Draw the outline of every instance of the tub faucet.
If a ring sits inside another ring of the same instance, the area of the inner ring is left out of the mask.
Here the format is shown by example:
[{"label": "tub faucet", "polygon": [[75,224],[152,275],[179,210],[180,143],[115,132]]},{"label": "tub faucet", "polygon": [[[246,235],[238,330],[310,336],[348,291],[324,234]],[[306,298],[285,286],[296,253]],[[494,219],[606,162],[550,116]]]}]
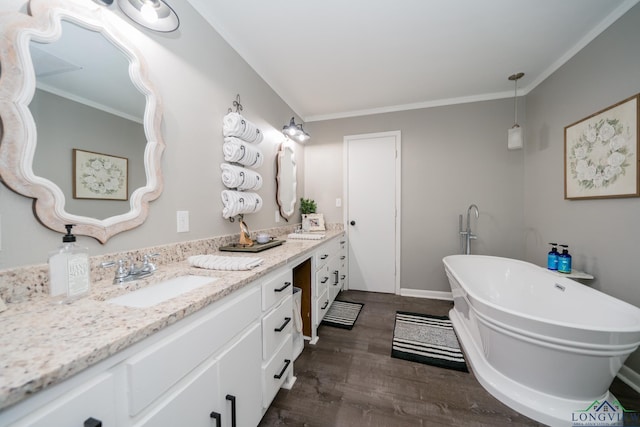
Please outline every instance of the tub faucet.
[{"label": "tub faucet", "polygon": [[479,210],[476,204],[471,204],[468,208],[467,212],[466,223],[466,230],[462,229],[463,214],[459,215],[459,232],[460,236],[461,252],[465,254],[470,254],[470,240],[477,239],[476,235],[472,233],[471,226],[471,218],[472,210],[475,214],[475,218],[478,219],[479,217]]}]

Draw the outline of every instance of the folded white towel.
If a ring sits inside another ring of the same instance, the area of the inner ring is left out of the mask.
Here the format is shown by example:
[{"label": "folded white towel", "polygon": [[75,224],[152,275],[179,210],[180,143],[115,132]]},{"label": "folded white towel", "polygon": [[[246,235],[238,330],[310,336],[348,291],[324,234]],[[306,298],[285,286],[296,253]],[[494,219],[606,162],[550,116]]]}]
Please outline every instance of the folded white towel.
[{"label": "folded white towel", "polygon": [[260,167],[263,163],[264,157],[261,151],[258,147],[248,144],[236,137],[225,137],[223,147],[224,159],[228,162],[233,162],[254,168]]},{"label": "folded white towel", "polygon": [[232,112],[226,115],[223,119],[223,134],[225,137],[230,136],[239,138],[247,142],[259,144],[263,138],[262,132],[258,129],[256,125],[245,119],[240,113]]},{"label": "folded white towel", "polygon": [[196,255],[188,258],[190,265],[195,267],[214,270],[223,270],[230,271],[249,270],[254,268],[264,263],[262,258],[239,257],[208,255]]},{"label": "folded white towel", "polygon": [[226,190],[221,191],[221,197],[224,205],[223,210],[223,217],[226,219],[241,214],[258,212],[262,208],[263,202],[261,197],[257,193]]},{"label": "folded white towel", "polygon": [[287,236],[288,239],[292,239],[313,240],[319,240],[324,238],[326,234],[320,234],[298,233],[291,233]]},{"label": "folded white towel", "polygon": [[249,169],[229,164],[223,163],[221,166],[222,171],[221,175],[223,183],[228,188],[240,190],[259,190],[262,186],[262,178],[260,174]]}]

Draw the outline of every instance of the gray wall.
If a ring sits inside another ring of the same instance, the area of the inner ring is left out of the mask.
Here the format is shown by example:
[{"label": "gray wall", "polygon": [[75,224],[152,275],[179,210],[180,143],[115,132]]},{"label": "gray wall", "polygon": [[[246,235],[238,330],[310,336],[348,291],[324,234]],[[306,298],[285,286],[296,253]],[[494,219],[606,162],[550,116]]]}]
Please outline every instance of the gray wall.
[{"label": "gray wall", "polygon": [[335,199],[343,196],[343,137],[347,135],[400,130],[402,139],[402,206],[401,288],[450,292],[441,259],[445,256],[459,252],[458,215],[466,212],[469,205],[474,203],[479,206],[480,216],[477,228],[478,240],[472,243],[473,253],[523,257],[523,151],[507,151],[507,130],[513,125],[513,100],[508,99],[311,123],[306,125],[313,138],[306,148],[306,178],[305,195],[318,201],[318,211],[324,213],[330,222],[342,221],[343,208],[335,208]]},{"label": "gray wall", "polygon": [[[544,263],[548,241],[559,241],[570,245],[575,267],[592,273],[596,278],[590,285],[606,293],[640,307],[640,282],[637,271],[640,235],[640,199],[564,200],[564,127],[631,96],[640,92],[640,6],[636,6],[627,13],[550,77],[526,96],[527,119],[524,179],[524,218],[526,230],[525,257],[531,262]],[[636,352],[626,364],[640,373],[640,352]]]},{"label": "gray wall", "polygon": [[[164,112],[163,130],[166,148],[162,163],[165,180],[165,188],[160,198],[151,203],[149,219],[138,228],[115,236],[104,245],[88,237],[79,237],[79,243],[89,247],[90,253],[94,255],[238,232],[238,225],[222,219],[220,164],[222,160],[222,119],[239,92],[244,108],[243,114],[265,132],[265,141],[260,145],[268,160],[258,171],[264,176],[264,186],[259,192],[265,202],[261,213],[246,216],[246,221],[251,229],[267,228],[286,223],[275,223],[275,154],[282,137],[278,130],[295,114],[185,0],[173,0],[171,4],[181,18],[181,26],[177,33],[162,34],[143,30],[126,17],[122,18],[139,51],[143,52],[149,67],[150,78],[158,89],[163,102]],[[0,218],[1,230],[0,269],[46,262],[48,252],[60,244],[61,235],[42,226],[32,214],[32,200],[14,193],[4,185],[0,185]],[[176,210],[190,210],[190,233],[176,233]],[[2,0],[0,11],[25,11],[26,0]],[[300,179],[299,194],[303,187],[303,146],[295,145]],[[110,9],[115,14],[122,15],[115,3]],[[96,6],[91,0],[86,0],[89,5]]]},{"label": "gray wall", "polygon": [[128,197],[138,188],[146,185],[146,178],[144,168],[144,154],[146,139],[142,123],[138,123],[86,105],[37,89],[36,93],[29,107],[37,126],[38,141],[33,162],[33,169],[35,174],[46,178],[57,184],[65,194],[65,210],[69,213],[103,219],[128,212],[130,208],[130,201],[73,199],[72,149],[77,149],[128,158]]}]

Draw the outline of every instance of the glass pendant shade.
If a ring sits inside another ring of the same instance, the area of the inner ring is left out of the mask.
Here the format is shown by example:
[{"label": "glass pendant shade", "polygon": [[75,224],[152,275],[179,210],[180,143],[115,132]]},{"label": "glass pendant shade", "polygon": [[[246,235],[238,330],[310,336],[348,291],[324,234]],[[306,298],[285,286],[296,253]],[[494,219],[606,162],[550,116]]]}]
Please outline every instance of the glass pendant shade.
[{"label": "glass pendant shade", "polygon": [[130,18],[137,23],[149,29],[161,32],[171,32],[176,30],[179,26],[180,22],[178,16],[168,4],[161,0],[118,0],[118,4],[121,10]]}]

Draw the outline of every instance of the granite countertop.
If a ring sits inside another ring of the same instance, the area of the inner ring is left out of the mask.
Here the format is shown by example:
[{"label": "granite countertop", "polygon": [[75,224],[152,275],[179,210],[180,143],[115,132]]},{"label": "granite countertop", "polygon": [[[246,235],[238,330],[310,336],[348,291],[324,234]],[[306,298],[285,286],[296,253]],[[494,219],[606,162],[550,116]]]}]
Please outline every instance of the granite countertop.
[{"label": "granite countertop", "polygon": [[[181,319],[217,301],[292,260],[313,251],[316,247],[344,233],[340,230],[324,231],[325,238],[320,240],[287,240],[284,244],[259,253],[244,253],[216,252],[212,254],[227,256],[256,257],[264,259],[263,264],[249,271],[222,271],[201,269],[189,266],[187,260],[169,265],[160,265],[157,272],[147,278],[127,283],[123,286],[113,285],[111,279],[93,283],[90,295],[68,304],[54,304],[51,298],[45,297],[33,298],[25,302],[7,305],[7,310],[0,315],[0,410],[22,400],[40,390],[58,383],[87,368],[148,337]],[[219,278],[209,284],[159,304],[146,308],[133,308],[104,303],[104,300],[168,279],[188,274]],[[286,240],[286,235],[277,237]]]}]

